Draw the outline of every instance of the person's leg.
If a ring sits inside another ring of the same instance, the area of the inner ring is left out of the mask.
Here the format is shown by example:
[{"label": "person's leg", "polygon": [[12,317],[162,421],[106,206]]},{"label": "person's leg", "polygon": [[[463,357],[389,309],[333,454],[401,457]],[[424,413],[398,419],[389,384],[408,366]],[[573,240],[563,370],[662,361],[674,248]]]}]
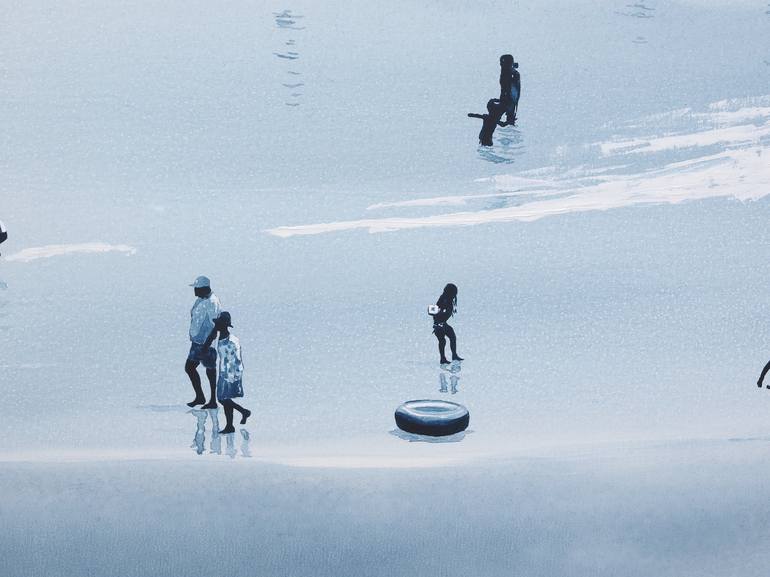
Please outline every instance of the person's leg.
[{"label": "person's leg", "polygon": [[210,386],[210,393],[211,391],[210,401],[203,406],[203,408],[208,409],[212,409],[217,407],[216,398],[216,368],[206,368],[206,373]]},{"label": "person's leg", "polygon": [[448,364],[445,354],[445,350],[446,340],[443,329],[437,328],[433,330],[438,342],[438,347],[440,355],[440,364]]},{"label": "person's leg", "polygon": [[757,382],[758,387],[762,387],[764,379],[767,373],[770,369],[770,360],[764,367],[759,378]]},{"label": "person's leg", "polygon": [[514,88],[511,95],[510,100],[507,104],[506,117],[506,122],[510,125],[514,125],[516,120],[516,112],[518,101],[518,91]]},{"label": "person's leg", "polygon": [[241,406],[237,403],[231,400],[230,401],[231,406],[240,413],[242,417],[240,423],[242,425],[244,425],[251,414],[251,411]]},{"label": "person's leg", "polygon": [[197,371],[198,361],[188,359],[185,364],[185,370],[192,384],[195,394],[195,399],[186,404],[191,407],[205,403],[205,398],[202,390],[200,377]]},{"label": "person's leg", "polygon": [[219,430],[220,434],[226,434],[233,433],[235,430],[233,424],[233,403],[229,399],[221,400],[226,418],[226,425],[224,429],[220,431]]},{"label": "person's leg", "polygon": [[458,356],[457,351],[456,335],[453,329],[449,324],[445,324],[445,330],[450,342],[450,347],[452,354],[452,360],[464,360]]}]

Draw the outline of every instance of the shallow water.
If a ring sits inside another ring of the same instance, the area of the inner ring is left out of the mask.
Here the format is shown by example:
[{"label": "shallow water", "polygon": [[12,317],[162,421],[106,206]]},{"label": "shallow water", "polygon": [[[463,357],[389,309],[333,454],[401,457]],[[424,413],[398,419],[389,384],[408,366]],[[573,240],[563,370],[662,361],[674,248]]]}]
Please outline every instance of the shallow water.
[{"label": "shallow water", "polygon": [[[391,433],[394,409],[404,400],[436,397],[464,403],[471,412],[471,434],[448,446],[483,455],[527,445],[632,439],[749,436],[766,434],[765,392],[753,384],[768,355],[764,274],[768,256],[768,158],[770,25],[761,3],[637,3],[615,2],[516,5],[500,2],[357,5],[164,3],[112,8],[99,4],[15,5],[6,8],[0,50],[8,55],[4,88],[0,216],[11,230],[0,265],[0,380],[7,399],[0,425],[4,455],[100,451],[192,455],[198,420],[182,404],[193,396],[183,369],[192,278],[206,273],[233,320],[243,347],[251,451],[356,445],[398,453],[410,445]],[[497,130],[491,150],[477,147],[478,123],[465,117],[497,94],[498,55],[510,50],[520,63],[523,87],[518,127]],[[461,287],[456,329],[465,363],[455,375],[440,371],[426,307],[450,280]]]}]

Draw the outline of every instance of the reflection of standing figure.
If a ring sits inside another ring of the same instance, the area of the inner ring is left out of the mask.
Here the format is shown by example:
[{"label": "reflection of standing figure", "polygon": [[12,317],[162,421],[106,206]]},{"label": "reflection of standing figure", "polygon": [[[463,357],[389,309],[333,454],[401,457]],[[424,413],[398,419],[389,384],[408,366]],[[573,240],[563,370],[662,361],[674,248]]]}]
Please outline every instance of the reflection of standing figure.
[{"label": "reflection of standing figure", "polygon": [[460,378],[455,375],[450,376],[450,384],[451,394],[456,394],[458,391],[458,387],[459,379]]},{"label": "reflection of standing figure", "polygon": [[236,458],[237,452],[234,442],[234,435],[229,435],[229,433],[226,437],[226,448],[225,453],[232,459]]},{"label": "reflection of standing figure", "polygon": [[246,429],[241,429],[240,432],[242,436],[241,451],[243,457],[249,458],[251,457],[250,444],[250,435]]},{"label": "reflection of standing figure", "polygon": [[240,423],[245,424],[251,412],[231,400],[243,396],[242,380],[243,368],[240,343],[236,336],[230,334],[228,328],[232,327],[230,313],[224,310],[215,321],[216,328],[219,332],[218,352],[219,358],[219,377],[217,383],[217,397],[223,406],[227,422],[225,428],[221,430],[220,434],[235,433],[233,422],[234,409],[238,411],[242,416]]},{"label": "reflection of standing figure", "polygon": [[204,452],[205,440],[205,424],[207,417],[206,411],[198,409],[195,409],[190,412],[196,416],[197,421],[195,434],[193,443],[190,448],[196,448],[196,452],[199,456]]},{"label": "reflection of standing figure", "polygon": [[513,55],[508,54],[500,56],[500,65],[501,69],[500,80],[500,85],[501,89],[500,100],[505,109],[506,115],[506,121],[509,126],[515,124],[516,118],[516,114],[521,91],[520,75],[517,69],[519,64],[514,61]]},{"label": "reflection of standing figure", "polygon": [[221,445],[222,437],[219,433],[218,409],[210,409],[208,411],[210,415],[212,423],[212,436],[210,446],[210,452],[214,454],[221,454]]},{"label": "reflection of standing figure", "polygon": [[451,394],[456,394],[458,391],[459,377],[453,374],[449,377],[449,381],[447,381],[447,375],[443,372],[439,375],[440,383],[440,387],[439,392],[444,393],[450,392],[451,387]]},{"label": "reflection of standing figure", "polygon": [[447,321],[453,314],[457,312],[457,288],[454,284],[450,283],[445,286],[443,292],[436,304],[438,311],[430,314],[433,316],[433,332],[437,339],[441,364],[450,364],[446,358],[445,353],[446,338],[449,338],[452,355],[452,360],[460,361],[464,360],[457,355],[456,336],[454,331]]},{"label": "reflection of standing figure", "polygon": [[199,455],[203,453],[205,449],[205,444],[206,422],[208,417],[211,416],[212,428],[212,434],[210,446],[210,453],[221,454],[221,435],[219,434],[218,409],[200,410],[202,409],[194,409],[190,412],[197,418],[195,435],[191,448],[194,448]]}]

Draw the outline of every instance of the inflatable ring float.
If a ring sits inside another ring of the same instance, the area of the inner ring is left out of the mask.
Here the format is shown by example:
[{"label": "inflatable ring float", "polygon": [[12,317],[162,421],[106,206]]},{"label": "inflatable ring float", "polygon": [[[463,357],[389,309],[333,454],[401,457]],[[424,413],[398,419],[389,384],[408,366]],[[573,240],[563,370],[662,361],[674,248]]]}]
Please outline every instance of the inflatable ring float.
[{"label": "inflatable ring float", "polygon": [[469,411],[463,406],[456,403],[440,400],[413,400],[406,402],[399,406],[395,412],[395,420],[398,428],[409,433],[433,436],[445,436],[454,434],[465,430],[469,424]]}]

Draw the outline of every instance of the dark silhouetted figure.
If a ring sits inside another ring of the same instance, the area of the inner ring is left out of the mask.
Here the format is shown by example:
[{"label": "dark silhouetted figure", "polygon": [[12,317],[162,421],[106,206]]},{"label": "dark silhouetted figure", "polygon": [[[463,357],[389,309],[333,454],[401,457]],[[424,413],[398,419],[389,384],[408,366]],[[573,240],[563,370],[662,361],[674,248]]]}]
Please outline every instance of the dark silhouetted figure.
[{"label": "dark silhouetted figure", "polygon": [[441,364],[450,364],[446,358],[445,353],[446,338],[449,338],[453,361],[462,361],[463,359],[457,355],[456,336],[454,331],[447,321],[452,315],[457,312],[457,294],[458,290],[456,285],[449,283],[445,287],[436,304],[438,312],[432,313],[433,319],[433,332],[437,339]]},{"label": "dark silhouetted figure", "polygon": [[220,315],[221,307],[219,300],[210,289],[210,280],[204,276],[198,276],[191,285],[197,298],[191,310],[191,319],[189,335],[191,343],[190,349],[185,366],[185,371],[189,377],[195,393],[195,399],[187,404],[191,407],[202,404],[206,402],[201,386],[201,380],[197,370],[198,365],[203,363],[209,383],[211,394],[209,402],[204,405],[204,409],[212,409],[217,407],[216,398],[216,351],[211,345],[216,334],[214,320]]},{"label": "dark silhouetted figure", "polygon": [[6,241],[8,237],[7,230],[3,222],[1,220],[0,222],[0,244],[1,244]]},{"label": "dark silhouetted figure", "polygon": [[[763,385],[764,379],[768,371],[770,371],[770,360],[764,367],[759,378],[757,382],[757,386],[761,388]],[[770,384],[766,387],[770,388]]]},{"label": "dark silhouetted figure", "polygon": [[500,100],[505,109],[507,125],[514,125],[516,120],[516,116],[521,90],[520,74],[517,69],[519,64],[514,61],[513,55],[508,54],[500,56],[500,65],[501,69],[500,78]]},{"label": "dark silhouetted figure", "polygon": [[505,104],[498,99],[490,99],[487,104],[487,114],[468,113],[468,117],[475,118],[479,118],[483,120],[482,128],[479,134],[479,141],[482,146],[493,146],[493,141],[492,137],[497,126],[505,126],[508,124],[501,121],[501,117],[506,111]]},{"label": "dark silhouetted figure", "polygon": [[217,397],[223,406],[226,418],[226,426],[219,434],[228,434],[236,432],[233,425],[234,410],[238,411],[242,416],[240,424],[245,424],[251,412],[233,401],[234,398],[243,397],[242,377],[243,371],[243,366],[239,339],[228,331],[232,326],[230,313],[224,310],[215,321],[215,327],[219,334],[217,349],[219,360],[219,374],[216,389]]}]

